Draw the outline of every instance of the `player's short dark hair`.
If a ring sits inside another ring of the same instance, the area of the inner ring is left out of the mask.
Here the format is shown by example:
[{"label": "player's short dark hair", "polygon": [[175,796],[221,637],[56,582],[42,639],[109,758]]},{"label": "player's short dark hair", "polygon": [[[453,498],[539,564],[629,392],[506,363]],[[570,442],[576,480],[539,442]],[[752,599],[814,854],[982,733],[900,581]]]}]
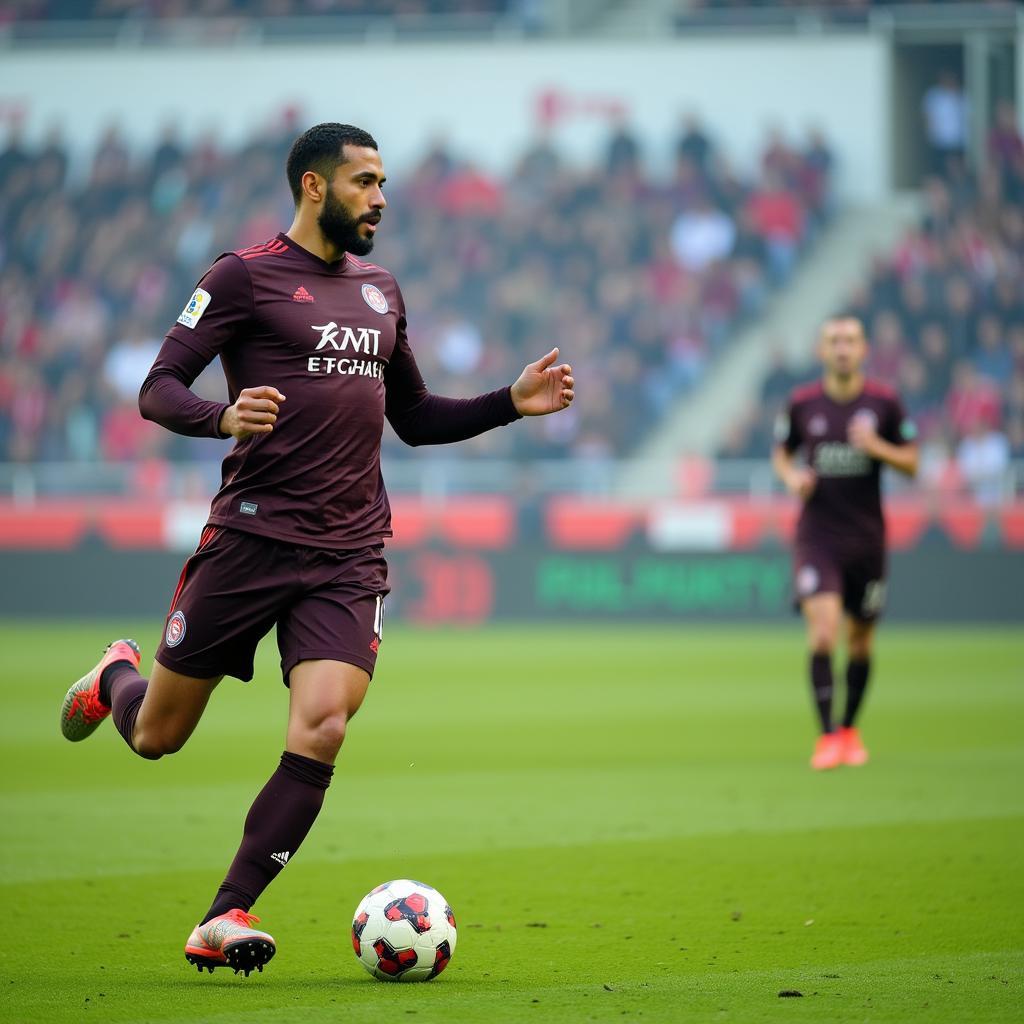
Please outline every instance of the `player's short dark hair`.
[{"label": "player's short dark hair", "polygon": [[304,173],[311,170],[330,180],[338,166],[345,162],[343,147],[349,145],[366,148],[378,149],[378,143],[367,131],[351,125],[329,122],[313,126],[297,138],[291,147],[286,164],[287,176],[294,200],[298,204],[302,193],[301,180]]}]

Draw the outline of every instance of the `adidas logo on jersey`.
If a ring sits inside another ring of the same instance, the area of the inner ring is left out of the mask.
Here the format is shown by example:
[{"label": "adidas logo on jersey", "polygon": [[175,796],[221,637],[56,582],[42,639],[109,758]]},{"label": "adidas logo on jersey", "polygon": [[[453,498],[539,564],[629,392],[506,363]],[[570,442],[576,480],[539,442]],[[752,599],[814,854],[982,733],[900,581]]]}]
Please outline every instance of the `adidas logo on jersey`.
[{"label": "adidas logo on jersey", "polygon": [[270,858],[278,863],[283,867],[286,865],[290,856],[290,851],[282,851],[284,852],[272,853]]},{"label": "adidas logo on jersey", "polygon": [[315,301],[314,297],[305,287],[300,285],[294,293],[293,292],[292,300],[296,302],[308,303],[312,303]]}]

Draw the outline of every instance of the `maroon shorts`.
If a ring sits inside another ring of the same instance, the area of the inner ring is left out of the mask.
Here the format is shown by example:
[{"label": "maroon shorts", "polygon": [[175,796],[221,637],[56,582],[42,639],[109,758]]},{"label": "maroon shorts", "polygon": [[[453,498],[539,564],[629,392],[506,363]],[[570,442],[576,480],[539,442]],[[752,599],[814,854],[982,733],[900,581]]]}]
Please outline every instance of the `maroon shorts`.
[{"label": "maroon shorts", "polygon": [[248,682],[253,676],[254,653],[259,642],[276,623],[283,678],[287,686],[291,669],[303,660],[326,659],[341,661],[363,668],[372,676],[381,639],[385,597],[389,590],[382,546],[339,551],[297,545],[219,526],[206,526],[196,552],[186,561],[168,613],[164,636],[155,656],[160,664],[173,671],[201,679],[228,674]]},{"label": "maroon shorts", "polygon": [[883,611],[886,597],[886,555],[884,546],[877,545],[844,547],[809,541],[797,541],[793,562],[793,585],[795,602],[798,607],[804,599],[820,593],[836,593],[841,595],[844,610],[853,618],[867,622],[876,620]]}]

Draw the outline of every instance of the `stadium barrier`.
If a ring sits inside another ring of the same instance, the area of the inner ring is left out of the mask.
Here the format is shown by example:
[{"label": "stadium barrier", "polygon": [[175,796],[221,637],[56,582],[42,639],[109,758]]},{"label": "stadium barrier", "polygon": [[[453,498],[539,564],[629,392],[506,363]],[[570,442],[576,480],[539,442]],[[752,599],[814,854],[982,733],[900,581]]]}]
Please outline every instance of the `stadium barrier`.
[{"label": "stadium barrier", "polygon": [[[434,501],[399,496],[393,500],[395,536],[387,545],[392,587],[389,615],[420,624],[473,624],[494,620],[608,619],[641,621],[781,619],[791,613],[789,545],[795,524],[796,504],[787,499],[726,497],[642,504],[562,496],[536,501],[517,501],[502,495],[477,495]],[[207,515],[207,503],[75,498],[0,502],[0,614],[15,616],[163,615],[185,555],[194,545]],[[1024,500],[987,510],[968,500],[935,501],[907,495],[888,503],[888,524],[892,562],[890,615],[898,620],[1024,623]]]}]

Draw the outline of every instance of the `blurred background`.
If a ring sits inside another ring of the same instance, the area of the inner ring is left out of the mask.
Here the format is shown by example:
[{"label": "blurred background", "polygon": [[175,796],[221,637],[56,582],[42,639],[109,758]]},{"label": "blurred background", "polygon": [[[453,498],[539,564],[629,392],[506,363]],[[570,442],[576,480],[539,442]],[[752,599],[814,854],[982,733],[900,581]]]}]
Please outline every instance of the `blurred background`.
[{"label": "blurred background", "polygon": [[[227,442],[177,437],[138,417],[136,393],[167,331],[213,258],[285,230],[293,210],[282,167],[292,139],[312,123],[337,119],[367,128],[378,138],[389,179],[389,208],[372,259],[397,275],[409,308],[411,341],[432,391],[466,396],[511,382],[524,364],[557,343],[574,368],[579,400],[569,413],[492,432],[460,446],[410,451],[386,433],[383,464],[395,512],[390,610],[406,621],[475,623],[496,619],[778,619],[790,614],[787,546],[797,509],[777,488],[768,465],[772,420],[794,384],[817,377],[814,333],[825,315],[846,308],[864,319],[872,342],[871,373],[898,388],[921,430],[923,471],[912,485],[888,476],[893,618],[918,621],[1024,621],[1020,570],[1024,540],[1024,21],[1015,2],[893,4],[879,0],[246,0],[7,0],[0,16],[0,476],[0,615],[160,614],[205,518]],[[223,398],[225,383],[216,364],[195,385],[205,397]]]}]

